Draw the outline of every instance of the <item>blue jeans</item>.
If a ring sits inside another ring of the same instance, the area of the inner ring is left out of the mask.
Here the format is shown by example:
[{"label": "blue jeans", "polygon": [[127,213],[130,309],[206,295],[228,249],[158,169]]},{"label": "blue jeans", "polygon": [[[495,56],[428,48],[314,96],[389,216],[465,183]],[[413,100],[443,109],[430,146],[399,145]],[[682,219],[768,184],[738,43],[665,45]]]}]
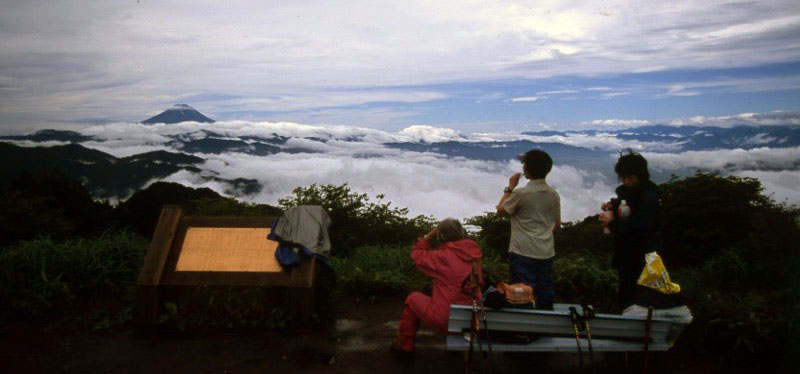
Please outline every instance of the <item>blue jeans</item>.
[{"label": "blue jeans", "polygon": [[554,257],[547,259],[539,259],[531,258],[513,253],[509,253],[509,264],[511,276],[515,281],[519,281],[533,287],[535,300],[537,309],[543,309],[552,310],[555,293],[551,277]]}]

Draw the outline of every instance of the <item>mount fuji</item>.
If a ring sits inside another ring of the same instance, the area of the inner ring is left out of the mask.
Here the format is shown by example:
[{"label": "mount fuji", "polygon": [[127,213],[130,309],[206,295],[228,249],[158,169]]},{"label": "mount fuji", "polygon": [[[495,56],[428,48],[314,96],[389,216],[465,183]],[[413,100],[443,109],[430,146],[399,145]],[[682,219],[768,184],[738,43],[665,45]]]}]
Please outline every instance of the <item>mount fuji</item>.
[{"label": "mount fuji", "polygon": [[190,121],[204,123],[214,123],[215,121],[207,117],[188,105],[184,104],[175,104],[174,106],[159,114],[143,121],[144,124],[151,124],[160,123],[171,124]]}]

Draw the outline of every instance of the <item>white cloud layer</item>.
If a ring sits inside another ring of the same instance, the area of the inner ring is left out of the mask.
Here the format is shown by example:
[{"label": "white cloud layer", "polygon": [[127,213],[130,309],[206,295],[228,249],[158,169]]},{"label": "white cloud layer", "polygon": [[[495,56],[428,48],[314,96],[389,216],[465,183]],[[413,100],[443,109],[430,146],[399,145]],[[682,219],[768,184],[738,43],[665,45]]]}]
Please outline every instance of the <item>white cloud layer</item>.
[{"label": "white cloud layer", "polygon": [[800,112],[794,111],[775,111],[777,112],[759,113],[743,113],[731,116],[718,116],[714,117],[702,116],[696,116],[686,119],[674,119],[668,122],[670,125],[681,126],[687,125],[700,126],[732,127],[739,125],[749,125],[753,126],[768,125],[800,125]]},{"label": "white cloud layer", "polygon": [[[214,176],[226,179],[245,178],[258,180],[265,187],[259,194],[243,198],[255,202],[275,204],[279,198],[289,196],[294,188],[313,184],[348,184],[355,191],[368,194],[372,198],[381,193],[395,206],[409,208],[411,215],[431,215],[437,218],[451,217],[466,218],[492,211],[509,176],[521,168],[518,162],[496,162],[452,158],[441,154],[412,152],[386,147],[383,143],[410,141],[504,141],[526,139],[537,142],[556,142],[592,148],[617,149],[632,145],[601,133],[595,136],[581,135],[537,137],[510,133],[463,134],[450,129],[425,126],[413,126],[399,132],[390,132],[351,126],[323,126],[288,123],[230,121],[211,124],[185,123],[174,125],[149,125],[117,123],[87,127],[81,133],[95,136],[98,140],[82,144],[121,157],[154,150],[174,150],[167,144],[173,135],[196,139],[207,136],[203,131],[213,132],[226,138],[290,136],[287,146],[312,150],[318,153],[281,153],[262,157],[239,153],[223,154],[197,154],[207,160],[201,165],[202,175],[185,172],[176,173],[165,179],[194,187],[208,187],[223,194],[226,189],[225,183],[206,179],[201,176]],[[777,149],[758,148],[749,150],[690,151],[676,154],[645,152],[651,168],[657,171],[703,169],[756,177],[762,181],[768,193],[773,193],[776,200],[800,204],[800,196],[797,192],[800,163],[800,147]],[[612,196],[615,182],[602,175],[607,170],[586,170],[574,166],[556,165],[548,177],[548,182],[558,190],[562,197],[562,214],[565,221],[579,220],[596,213],[598,205]],[[613,166],[614,156],[610,155],[608,161],[609,172]]]},{"label": "white cloud layer", "polygon": [[[488,132],[464,133],[448,128],[423,125],[413,125],[396,132],[390,132],[365,127],[338,125],[313,125],[284,122],[219,121],[212,124],[192,122],[148,125],[137,123],[118,123],[90,126],[79,130],[82,134],[94,136],[103,142],[89,142],[88,145],[118,156],[126,156],[139,149],[158,150],[171,140],[170,136],[197,137],[205,137],[205,131],[232,138],[249,137],[253,136],[269,138],[275,135],[296,138],[314,138],[327,141],[325,144],[306,139],[292,139],[290,145],[319,150],[321,152],[352,152],[357,151],[362,154],[384,154],[394,152],[381,145],[385,143],[400,142],[418,142],[431,143],[451,141],[470,142],[485,142],[527,140],[534,142],[558,143],[593,149],[618,150],[623,148],[668,150],[670,147],[657,143],[627,141],[602,133],[593,136],[577,133],[568,133],[564,135],[542,136],[524,135],[517,132]],[[648,123],[645,121],[612,119],[592,121],[602,127],[609,126],[610,130]]]},{"label": "white cloud layer", "polygon": [[643,153],[650,167],[663,171],[683,169],[735,171],[742,170],[762,170],[766,169],[779,170],[795,170],[800,168],[800,147],[774,149],[766,148],[759,148],[747,150],[739,149],[707,151],[689,151],[675,154],[665,153]]},{"label": "white cloud layer", "polygon": [[[519,171],[519,163],[502,163],[446,158],[439,155],[406,152],[383,158],[356,158],[323,154],[282,154],[266,157],[257,157],[240,154],[210,155],[202,168],[213,172],[215,176],[228,179],[242,177],[255,179],[265,186],[261,193],[245,198],[255,202],[275,204],[279,198],[289,196],[295,187],[317,184],[347,184],[356,192],[368,194],[373,202],[377,194],[384,194],[392,206],[408,208],[411,216],[429,215],[439,219],[447,217],[466,218],[493,211],[511,174]],[[555,166],[547,181],[562,194],[562,216],[565,221],[578,220],[595,213],[600,204],[611,196],[614,188],[603,183],[602,176],[567,166]],[[205,180],[198,175],[180,171],[165,180],[196,187],[208,187],[221,193],[226,188],[222,183]]]},{"label": "white cloud layer", "polygon": [[790,205],[800,205],[800,170],[783,171],[744,171],[733,173],[738,176],[755,178],[759,180],[764,187],[766,194],[770,195],[772,199],[779,203],[786,203]]}]

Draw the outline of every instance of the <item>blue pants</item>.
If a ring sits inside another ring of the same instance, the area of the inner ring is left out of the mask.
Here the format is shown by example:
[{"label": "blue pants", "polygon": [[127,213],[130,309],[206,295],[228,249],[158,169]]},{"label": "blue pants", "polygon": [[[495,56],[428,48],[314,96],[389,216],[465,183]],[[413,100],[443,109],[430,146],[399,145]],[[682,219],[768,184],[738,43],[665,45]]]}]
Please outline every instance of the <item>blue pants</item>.
[{"label": "blue pants", "polygon": [[515,281],[519,281],[533,287],[535,300],[537,309],[543,309],[552,310],[555,293],[551,277],[554,257],[547,259],[539,259],[531,258],[513,253],[509,253],[509,264],[511,276]]}]

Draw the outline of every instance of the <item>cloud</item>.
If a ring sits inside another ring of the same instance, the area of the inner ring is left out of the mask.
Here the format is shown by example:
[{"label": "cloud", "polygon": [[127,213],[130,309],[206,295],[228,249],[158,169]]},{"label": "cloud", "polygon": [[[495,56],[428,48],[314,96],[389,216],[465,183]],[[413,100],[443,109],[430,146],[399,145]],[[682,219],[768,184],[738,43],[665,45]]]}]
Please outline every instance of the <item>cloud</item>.
[{"label": "cloud", "polygon": [[[219,154],[196,154],[207,160],[199,167],[204,171],[199,174],[183,171],[171,175],[164,180],[195,187],[207,187],[224,194],[228,187],[222,182],[203,177],[213,176],[225,179],[245,178],[258,180],[264,187],[259,194],[238,198],[259,203],[276,204],[279,198],[289,196],[294,188],[313,184],[347,184],[355,191],[371,195],[384,194],[393,206],[408,207],[412,215],[431,215],[437,218],[451,217],[466,218],[492,211],[509,176],[521,168],[518,162],[497,162],[453,158],[440,154],[405,151],[384,146],[386,142],[409,141],[466,141],[498,140],[504,134],[461,134],[451,129],[418,125],[396,132],[384,132],[379,130],[349,126],[324,126],[299,124],[237,121],[223,121],[210,124],[188,122],[170,125],[114,124],[88,127],[81,131],[98,139],[83,145],[121,157],[154,150],[174,150],[167,144],[176,136],[192,139],[203,138],[210,132],[227,138],[289,136],[286,146],[311,150],[316,153],[282,153],[266,156],[256,156],[239,153]],[[600,174],[568,166],[556,165],[547,180],[562,194],[563,219],[568,221],[581,219],[593,212],[612,190]],[[523,140],[525,136],[506,134],[508,139]],[[583,138],[584,144],[592,142]]]},{"label": "cloud", "polygon": [[681,85],[674,85],[670,87],[666,93],[666,95],[675,96],[693,96],[700,95],[700,92],[696,91],[687,91],[685,86]]},{"label": "cloud", "polygon": [[704,126],[731,127],[739,125],[749,125],[753,126],[770,125],[800,125],[800,112],[796,111],[775,111],[777,112],[759,113],[746,113],[730,116],[720,116],[714,117],[700,116],[696,116],[686,119],[684,118],[674,119],[668,122],[672,125],[681,126],[685,125]]},{"label": "cloud", "polygon": [[[430,215],[440,219],[447,217],[466,218],[493,211],[509,176],[518,171],[519,163],[502,163],[448,158],[430,154],[404,152],[391,157],[375,158],[357,158],[327,154],[280,154],[267,157],[257,157],[240,154],[208,155],[209,159],[202,167],[213,172],[216,177],[231,179],[240,177],[256,179],[265,186],[260,194],[245,198],[254,202],[275,204],[279,198],[289,196],[294,188],[313,184],[348,184],[353,191],[368,194],[372,200],[378,194],[384,194],[394,207],[408,207],[411,216]],[[562,194],[562,216],[565,221],[577,220],[594,213],[599,204],[610,196],[613,187],[604,184],[601,177],[572,167],[555,166],[548,180]],[[222,193],[226,187],[219,182],[206,180],[193,173],[178,172],[166,180],[196,187],[207,187]]]},{"label": "cloud", "polygon": [[[208,187],[224,194],[228,186],[222,182],[203,178],[209,175],[225,179],[245,178],[258,180],[264,187],[259,194],[239,198],[254,202],[276,204],[279,198],[289,196],[294,188],[313,184],[348,184],[354,191],[374,196],[382,193],[394,206],[408,207],[412,215],[431,215],[437,218],[449,217],[466,218],[492,211],[509,176],[520,169],[520,163],[473,160],[428,152],[414,152],[386,147],[385,143],[403,141],[503,141],[524,140],[561,143],[593,149],[617,150],[628,147],[643,150],[652,170],[662,173],[699,169],[759,178],[767,190],[779,200],[800,203],[796,190],[800,158],[800,147],[776,149],[760,148],[745,150],[692,151],[675,154],[650,152],[656,145],[624,141],[600,132],[594,135],[571,133],[561,136],[530,136],[513,132],[464,134],[449,128],[417,125],[395,132],[352,126],[328,126],[278,122],[221,121],[211,124],[191,122],[169,125],[152,125],[117,123],[85,127],[81,132],[99,139],[82,144],[121,157],[156,150],[175,150],[168,144],[175,137],[198,139],[213,133],[228,139],[253,138],[291,137],[285,146],[307,149],[307,153],[280,153],[263,157],[239,153],[221,154],[198,154],[206,160],[200,167],[204,173],[178,172],[165,179],[194,187]],[[565,221],[579,220],[596,213],[598,205],[613,195],[614,181],[603,175],[611,171],[615,156],[609,151],[608,170],[587,170],[575,165],[556,165],[546,180],[558,190],[562,198],[562,216]],[[635,124],[635,120],[608,119],[598,121],[593,125],[614,128]],[[788,113],[763,115],[762,121],[774,117],[793,118]],[[756,136],[751,140],[757,143],[765,138]],[[762,118],[754,113],[746,118]]]},{"label": "cloud", "polygon": [[527,96],[525,97],[518,97],[510,99],[511,102],[532,102],[548,98],[545,96]]},{"label": "cloud", "polygon": [[547,91],[537,92],[537,95],[545,95],[560,94],[577,93],[580,91],[574,90],[555,90],[553,91]]},{"label": "cloud", "polygon": [[262,98],[256,98],[250,97],[208,102],[212,111],[218,108],[235,108],[241,111],[253,110],[275,112],[287,112],[314,108],[337,107],[357,105],[380,102],[407,103],[416,103],[444,99],[448,97],[444,93],[429,91],[414,91],[410,90],[400,91],[360,90],[337,90],[331,91],[308,93]]},{"label": "cloud", "polygon": [[695,169],[696,170],[718,170],[730,172],[745,170],[800,170],[800,147],[775,149],[767,148],[758,148],[746,150],[741,149],[706,151],[689,151],[676,154],[643,152],[648,161],[651,168],[662,170]]},{"label": "cloud", "polygon": [[588,128],[603,129],[609,128],[610,129],[614,129],[645,126],[651,124],[651,122],[647,120],[629,119],[600,119],[586,122],[581,122],[579,126]]},{"label": "cloud", "polygon": [[428,143],[465,140],[465,138],[454,130],[445,128],[440,128],[423,125],[413,125],[415,126],[410,126],[397,133],[398,138],[408,142],[418,142],[422,141]]},{"label": "cloud", "polygon": [[666,68],[668,67],[661,65],[657,65],[653,66],[646,66],[639,68],[633,69],[632,72],[635,73],[644,73],[660,71],[668,69]]},{"label": "cloud", "polygon": [[[255,111],[289,111],[359,105],[378,102],[421,103],[445,99],[447,94],[429,88],[457,82],[491,82],[571,76],[597,77],[658,70],[721,69],[798,61],[800,51],[795,38],[800,31],[795,0],[742,4],[729,1],[698,2],[687,0],[641,6],[635,1],[613,1],[605,3],[544,1],[428,2],[383,1],[380,8],[368,1],[296,3],[265,4],[242,1],[218,2],[199,0],[189,7],[178,1],[146,2],[4,2],[0,23],[0,121],[14,124],[53,121],[113,120],[134,121],[181,98],[215,94],[236,97],[209,105],[210,114]],[[703,92],[687,83],[675,83],[687,88],[662,91],[674,96]]]},{"label": "cloud", "polygon": [[800,186],[800,170],[784,171],[751,171],[740,171],[733,174],[738,176],[754,178],[758,179],[764,187],[766,193],[775,201],[779,203],[786,203],[790,205],[800,205],[800,189],[797,188]]}]

